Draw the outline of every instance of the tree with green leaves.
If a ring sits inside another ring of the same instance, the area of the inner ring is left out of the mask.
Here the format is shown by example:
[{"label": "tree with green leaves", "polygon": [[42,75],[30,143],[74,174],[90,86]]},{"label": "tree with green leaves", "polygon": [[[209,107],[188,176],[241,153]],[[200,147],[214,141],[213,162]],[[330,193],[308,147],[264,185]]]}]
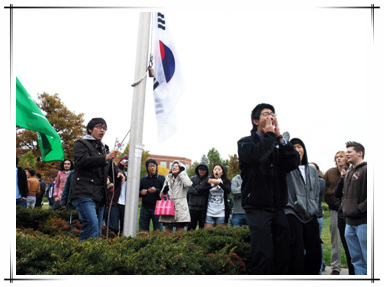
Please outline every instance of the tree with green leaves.
[{"label": "tree with green leaves", "polygon": [[200,162],[195,161],[195,163],[194,161],[188,169],[187,168],[187,173],[189,177],[195,176],[196,174],[195,175],[195,170],[199,163]]},{"label": "tree with green leaves", "polygon": [[240,174],[239,161],[237,154],[234,154],[229,156],[228,167],[228,175],[230,178],[231,179],[237,175],[238,174]]},{"label": "tree with green leaves", "polygon": [[206,161],[209,167],[209,173],[211,173],[213,168],[215,164],[220,163],[228,169],[228,175],[231,180],[234,176],[235,176],[240,173],[239,164],[239,162],[237,154],[231,155],[229,155],[229,159],[225,159],[221,158],[221,156],[218,150],[214,148],[211,148],[206,155],[204,154],[201,158],[200,162],[194,161],[190,167],[187,171],[188,176],[191,177],[195,175],[195,170],[198,165],[201,161]]},{"label": "tree with green leaves", "polygon": [[212,171],[215,164],[219,163],[227,167],[227,161],[226,161],[222,159],[220,154],[219,151],[214,148],[213,148],[208,151],[207,155],[203,155],[201,159],[201,161],[206,161],[209,167],[209,172],[211,172]]},{"label": "tree with green leaves", "polygon": [[20,157],[19,158],[19,166],[25,169],[25,168],[34,169],[36,168],[37,160],[37,159],[34,155],[32,151],[31,150],[29,151]]}]

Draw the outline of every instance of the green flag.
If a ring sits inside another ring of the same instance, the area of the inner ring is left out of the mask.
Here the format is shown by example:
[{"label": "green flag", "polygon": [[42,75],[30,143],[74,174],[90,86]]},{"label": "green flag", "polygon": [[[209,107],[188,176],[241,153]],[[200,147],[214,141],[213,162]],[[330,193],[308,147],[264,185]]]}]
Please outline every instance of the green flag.
[{"label": "green flag", "polygon": [[39,145],[43,161],[47,162],[52,161],[64,161],[64,153],[61,142],[61,138],[52,126],[32,99],[19,80],[16,77],[16,126],[18,126],[30,130],[36,131],[37,133]]}]

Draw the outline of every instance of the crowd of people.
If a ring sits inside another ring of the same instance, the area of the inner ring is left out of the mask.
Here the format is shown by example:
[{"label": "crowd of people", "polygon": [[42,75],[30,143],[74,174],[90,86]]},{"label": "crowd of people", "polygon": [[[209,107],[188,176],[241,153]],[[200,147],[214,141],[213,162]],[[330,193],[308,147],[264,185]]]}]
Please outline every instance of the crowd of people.
[{"label": "crowd of people", "polygon": [[[316,163],[310,162],[305,144],[301,139],[284,137],[280,130],[274,107],[269,104],[258,104],[251,113],[252,127],[251,135],[238,140],[238,149],[240,173],[230,180],[225,166],[217,162],[210,171],[205,161],[197,165],[194,176],[189,177],[182,161],[174,161],[168,174],[164,176],[158,173],[158,164],[153,158],[146,161],[147,175],[141,178],[138,194],[141,199],[139,222],[139,232],[149,232],[151,223],[154,230],[167,232],[182,231],[231,225],[235,227],[245,225],[249,226],[251,242],[251,273],[259,275],[320,275],[325,267],[321,237],[324,212],[322,206],[323,196],[330,209],[331,257],[332,276],[340,274],[341,256],[341,243],[344,248],[348,263],[349,274],[365,275],[367,271],[367,164],[364,160],[365,148],[357,142],[347,142],[346,151],[338,151],[335,156],[335,167],[328,170],[323,177],[319,175],[320,170]],[[39,207],[45,192],[51,208],[57,209],[62,206],[75,208],[82,223],[80,240],[101,236],[102,222],[118,235],[123,234],[128,156],[124,155],[116,166],[113,161],[119,155],[117,150],[110,150],[102,141],[108,127],[103,118],[94,118],[87,124],[87,135],[74,143],[74,160],[64,159],[55,179],[48,187],[34,169],[24,170],[16,164],[16,204],[26,207]],[[175,205],[175,215],[155,215],[156,202],[164,197],[173,200]]]}]

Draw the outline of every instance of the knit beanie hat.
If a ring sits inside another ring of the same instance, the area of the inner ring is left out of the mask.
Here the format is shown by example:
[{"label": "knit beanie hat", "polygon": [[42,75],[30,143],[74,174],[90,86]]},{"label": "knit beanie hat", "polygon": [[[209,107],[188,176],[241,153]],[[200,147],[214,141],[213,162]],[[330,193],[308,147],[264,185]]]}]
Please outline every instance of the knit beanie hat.
[{"label": "knit beanie hat", "polygon": [[156,165],[156,170],[157,172],[157,167],[158,165],[156,161],[157,160],[152,159],[148,159],[146,162],[146,169],[148,172],[148,166],[151,162],[152,163]]},{"label": "knit beanie hat", "polygon": [[148,159],[146,162],[146,166],[148,169],[148,165],[151,163],[154,163],[157,167],[158,165],[156,161],[157,160],[152,159]]},{"label": "knit beanie hat", "polygon": [[123,165],[121,164],[122,160],[128,160],[128,155],[124,155],[120,160],[118,164],[118,168],[123,169]]}]

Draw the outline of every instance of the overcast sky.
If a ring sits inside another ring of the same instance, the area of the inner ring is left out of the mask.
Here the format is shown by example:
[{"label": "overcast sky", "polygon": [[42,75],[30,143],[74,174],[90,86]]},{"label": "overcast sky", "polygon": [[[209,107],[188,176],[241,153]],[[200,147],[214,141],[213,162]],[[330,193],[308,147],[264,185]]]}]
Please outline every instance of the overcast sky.
[{"label": "overcast sky", "polygon": [[[345,150],[345,141],[356,140],[368,146],[367,135],[355,131],[363,129],[367,123],[365,115],[367,101],[372,96],[367,93],[368,69],[367,56],[373,48],[372,30],[369,10],[351,10],[325,9],[303,1],[296,4],[281,2],[277,5],[209,6],[204,10],[197,6],[192,6],[187,9],[164,9],[182,67],[186,88],[177,106],[178,132],[163,143],[159,143],[157,137],[157,124],[154,112],[152,78],[147,81],[143,144],[150,153],[186,157],[196,162],[214,146],[224,158],[237,153],[237,140],[248,135],[251,128],[250,112],[258,103],[265,102],[274,104],[282,131],[288,130],[292,137],[300,137],[306,145],[310,161],[316,161],[324,171],[333,166],[333,156],[339,150]],[[34,99],[41,93],[58,94],[66,106],[76,113],[84,113],[85,124],[93,117],[105,117],[109,128],[103,141],[113,147],[116,138],[122,140],[130,128],[132,103],[136,48],[138,28],[138,9],[77,10],[27,9],[15,9],[14,14],[14,73]],[[351,113],[357,106],[361,109],[359,113]]]},{"label": "overcast sky", "polygon": [[[147,79],[147,85],[143,145],[149,153],[185,157],[197,161],[214,146],[224,159],[237,152],[237,141],[244,136],[248,136],[251,129],[250,113],[257,104],[264,102],[274,105],[282,131],[289,131],[292,137],[301,138],[307,147],[309,161],[317,162],[323,172],[334,166],[333,157],[338,150],[345,150],[345,142],[352,140],[360,142],[366,147],[366,160],[373,163],[375,159],[372,152],[378,139],[376,129],[381,111],[376,98],[383,92],[378,66],[382,71],[383,9],[375,9],[375,33],[374,38],[370,9],[334,9],[322,7],[347,5],[344,1],[275,1],[264,4],[248,4],[256,1],[213,1],[209,3],[195,1],[184,5],[166,2],[164,12],[175,43],[183,71],[186,88],[177,106],[178,132],[163,143],[158,142],[152,90],[152,79]],[[13,76],[19,79],[34,100],[41,93],[58,94],[66,106],[75,113],[84,113],[85,125],[92,117],[104,117],[109,127],[103,142],[113,147],[116,138],[121,140],[130,128],[134,76],[139,9],[13,9]],[[4,11],[3,23],[9,30],[9,9]],[[1,82],[9,86],[9,77]],[[349,5],[362,5],[354,0]],[[4,106],[9,114],[9,102]]]}]

